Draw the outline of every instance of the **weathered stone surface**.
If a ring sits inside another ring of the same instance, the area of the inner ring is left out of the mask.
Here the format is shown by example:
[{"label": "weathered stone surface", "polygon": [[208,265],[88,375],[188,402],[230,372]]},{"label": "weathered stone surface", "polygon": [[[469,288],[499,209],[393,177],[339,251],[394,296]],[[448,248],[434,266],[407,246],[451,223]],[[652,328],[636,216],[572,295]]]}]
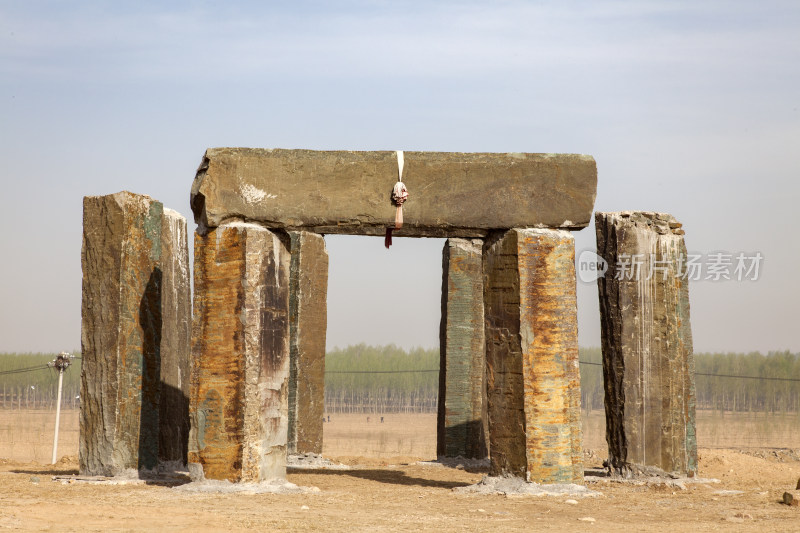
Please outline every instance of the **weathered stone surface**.
[{"label": "weathered stone surface", "polygon": [[[397,154],[391,151],[371,152],[228,148],[207,149],[192,188],[192,206],[197,224],[214,227],[229,219],[257,221],[273,228],[301,229],[327,234],[383,235],[386,227],[394,224],[395,209],[390,200],[391,191],[398,178]],[[591,156],[563,154],[480,153],[404,152],[403,180],[411,194],[403,206],[404,224],[397,236],[482,237],[490,230],[523,227],[583,228],[590,222],[596,191],[596,164]]]},{"label": "weathered stone surface", "polygon": [[159,425],[159,461],[186,465],[189,427],[188,408],[191,342],[191,293],[186,219],[175,211],[164,208],[163,213],[161,234],[162,306],[162,320],[160,357],[161,361],[160,376],[161,383]]},{"label": "weathered stone surface", "polygon": [[491,475],[511,475],[542,483],[582,483],[583,475],[577,331],[576,287],[573,237],[567,232],[558,230],[516,229],[488,239],[484,248],[484,278],[488,407],[491,468]]},{"label": "weathered stone surface", "polygon": [[697,448],[695,428],[695,401],[694,362],[689,312],[688,283],[679,273],[685,265],[686,249],[680,224],[668,214],[634,212],[596,213],[597,253],[608,263],[608,272],[598,280],[600,307],[606,406],[607,438],[612,469],[624,474],[634,465],[655,466],[665,471],[693,475],[697,469]]},{"label": "weathered stone surface", "polygon": [[146,196],[122,192],[113,195],[84,198],[82,260],[83,281],[82,296],[82,353],[80,439],[80,472],[84,475],[115,475],[129,469],[152,469],[157,467],[158,458],[160,351],[162,325],[161,304],[162,271],[159,266],[161,251],[162,204]]},{"label": "weathered stone surface", "polygon": [[448,457],[487,458],[487,444],[488,422],[485,397],[485,349],[483,301],[482,240],[453,239],[446,240],[443,251],[442,313],[440,327],[440,349],[439,396],[437,426],[437,455]]},{"label": "weathered stone surface", "polygon": [[189,468],[193,478],[226,479],[233,482],[255,482],[285,476],[287,447],[289,352],[289,277],[290,259],[288,237],[279,235],[253,224],[233,224],[195,235],[195,280],[190,407]]},{"label": "weathered stone surface", "polygon": [[328,257],[323,236],[308,232],[290,232],[291,250],[290,297],[290,373],[288,399],[289,404],[288,423],[288,453],[322,453],[323,434],[325,353],[326,345]]},{"label": "weathered stone surface", "polygon": [[790,506],[800,506],[800,490],[796,490],[794,491],[790,491],[784,492],[783,497],[783,503]]}]

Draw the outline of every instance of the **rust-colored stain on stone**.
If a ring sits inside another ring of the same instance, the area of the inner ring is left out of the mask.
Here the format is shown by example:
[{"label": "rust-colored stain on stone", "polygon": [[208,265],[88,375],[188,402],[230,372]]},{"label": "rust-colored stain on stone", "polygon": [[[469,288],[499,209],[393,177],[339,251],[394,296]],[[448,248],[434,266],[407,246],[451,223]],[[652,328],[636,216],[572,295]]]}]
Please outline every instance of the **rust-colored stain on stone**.
[{"label": "rust-colored stain on stone", "polygon": [[246,233],[230,228],[220,228],[204,235],[195,234],[195,286],[193,340],[193,364],[191,378],[190,414],[195,422],[196,448],[189,451],[189,462],[202,464],[206,478],[239,481],[241,476],[244,358],[244,339],[242,321],[245,288],[243,284],[246,268]]},{"label": "rust-colored stain on stone", "polygon": [[583,478],[582,447],[580,413],[580,385],[577,336],[577,313],[575,288],[574,247],[572,235],[562,232],[519,232],[519,249],[521,308],[524,318],[522,326],[523,368],[526,383],[525,398],[527,446],[528,463],[531,479],[545,479],[560,482],[580,482]]},{"label": "rust-colored stain on stone", "polygon": [[489,404],[491,471],[494,475],[510,474],[543,483],[582,482],[583,470],[581,449],[580,394],[578,364],[576,303],[574,261],[574,242],[570,234],[563,230],[510,230],[487,242],[484,265],[487,350],[487,384]]},{"label": "rust-colored stain on stone", "polygon": [[195,286],[190,407],[192,423],[189,441],[189,464],[201,465],[205,478],[237,481],[258,481],[285,476],[289,355],[289,265],[288,240],[258,226],[245,223],[219,227],[204,234],[197,233],[195,241]]}]

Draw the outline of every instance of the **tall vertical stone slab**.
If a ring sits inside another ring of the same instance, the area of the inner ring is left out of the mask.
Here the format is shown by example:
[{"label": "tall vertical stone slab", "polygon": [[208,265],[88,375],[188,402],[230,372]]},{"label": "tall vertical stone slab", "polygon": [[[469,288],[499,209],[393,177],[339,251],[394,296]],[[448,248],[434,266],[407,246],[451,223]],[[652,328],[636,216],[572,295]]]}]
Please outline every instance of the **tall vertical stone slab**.
[{"label": "tall vertical stone slab", "polygon": [[177,212],[166,208],[163,212],[161,233],[162,297],[161,362],[160,377],[161,383],[159,423],[159,461],[177,466],[186,464],[189,427],[188,400],[189,396],[191,339],[191,293],[186,219]]},{"label": "tall vertical stone slab", "polygon": [[208,478],[236,482],[256,482],[285,476],[287,447],[289,354],[289,277],[290,259],[288,238],[252,224],[237,223],[223,226],[195,235],[195,289],[192,337],[192,357],[190,405],[189,469],[194,479]]},{"label": "tall vertical stone slab", "polygon": [[290,372],[288,398],[289,407],[288,418],[288,453],[322,453],[323,433],[325,361],[327,318],[327,298],[328,258],[324,238],[320,235],[308,232],[289,232],[291,253],[289,318],[290,328]]},{"label": "tall vertical stone slab", "polygon": [[487,378],[489,429],[492,475],[512,475],[540,483],[581,483],[583,479],[576,299],[573,237],[567,231],[538,229],[513,229],[492,238],[485,245],[484,266]]},{"label": "tall vertical stone slab", "polygon": [[442,312],[440,326],[440,349],[439,396],[437,424],[437,455],[448,457],[483,458],[487,457],[487,444],[488,422],[485,397],[485,344],[484,327],[482,253],[483,241],[452,238],[446,241],[443,250]]},{"label": "tall vertical stone slab", "polygon": [[654,466],[665,471],[693,475],[697,469],[697,449],[695,427],[695,398],[694,363],[689,315],[688,283],[681,273],[685,267],[686,251],[681,224],[668,214],[644,212],[623,212],[619,213],[595,213],[598,254],[609,264],[605,276],[598,279],[600,305],[607,433],[611,466],[619,474],[629,474],[642,466]]},{"label": "tall vertical stone slab", "polygon": [[160,370],[160,352],[162,328],[161,301],[162,272],[160,266],[163,204],[145,196],[121,192],[113,195],[83,198],[82,286],[82,357],[80,433],[80,472],[85,475],[115,475],[127,470],[155,469],[158,465]]}]

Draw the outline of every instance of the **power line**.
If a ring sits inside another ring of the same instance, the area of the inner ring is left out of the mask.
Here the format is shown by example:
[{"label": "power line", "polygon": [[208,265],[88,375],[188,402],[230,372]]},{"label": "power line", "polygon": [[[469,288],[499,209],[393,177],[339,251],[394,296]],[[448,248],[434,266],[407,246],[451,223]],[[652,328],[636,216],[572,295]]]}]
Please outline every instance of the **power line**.
[{"label": "power line", "polygon": [[439,372],[439,369],[423,369],[419,370],[398,370],[376,371],[326,371],[325,374],[384,374],[407,373],[416,373]]},{"label": "power line", "polygon": [[[422,369],[418,370],[400,370],[378,371],[326,371],[325,374],[381,374],[404,373],[418,373],[439,372],[439,369]],[[597,365],[601,367],[602,363],[588,362],[581,361],[580,364]]]},{"label": "power line", "polygon": [[38,365],[40,366],[32,367],[22,368],[4,371],[0,371],[0,375],[5,375],[23,373],[50,369],[47,365]]},{"label": "power line", "polygon": [[[47,362],[47,364],[8,370],[0,371],[0,375],[7,375],[23,373],[45,370],[52,368],[51,364]],[[70,356],[69,360],[70,359],[83,359],[79,356]]]},{"label": "power line", "polygon": [[[364,374],[387,373],[416,373],[435,372],[439,372],[439,369],[422,369],[420,370],[403,370],[381,371],[326,371],[326,374]],[[587,362],[581,361],[580,364],[595,365],[602,366],[602,363],[591,362]]]},{"label": "power line", "polygon": [[[796,382],[800,382],[800,379],[792,378],[768,377],[721,374],[716,374],[696,372],[695,375],[699,376],[732,378],[739,379],[748,379],[774,381]],[[416,373],[439,372],[439,369],[423,369],[419,370],[402,370],[380,371],[326,371],[326,374],[384,374],[407,373]],[[602,363],[598,362],[580,361],[582,365],[602,366]]]},{"label": "power line", "polygon": [[695,375],[714,377],[725,377],[730,378],[749,379],[762,380],[777,381],[796,382],[800,382],[800,379],[792,378],[769,377],[749,376],[718,374],[702,373],[696,372]]},{"label": "power line", "polygon": [[[760,380],[794,382],[800,382],[800,379],[794,378],[769,377],[740,375],[718,374],[695,372],[695,376],[718,377]],[[581,361],[580,363],[590,365],[602,366],[602,363]]]},{"label": "power line", "polygon": [[[793,382],[800,382],[800,379],[794,378],[769,377],[706,373],[696,372],[694,375],[708,377],[719,377],[739,379],[746,379],[772,381]],[[375,371],[361,370],[363,371],[326,371],[325,374],[389,374],[412,373],[424,373],[439,372],[439,369],[422,369],[418,370],[397,370]],[[49,369],[49,365],[38,365],[40,366],[16,369],[4,371],[0,371],[0,375],[7,375],[45,370]],[[580,361],[580,364],[596,366],[602,366],[602,363],[585,361]],[[73,356],[72,359],[81,359],[81,356]]]}]

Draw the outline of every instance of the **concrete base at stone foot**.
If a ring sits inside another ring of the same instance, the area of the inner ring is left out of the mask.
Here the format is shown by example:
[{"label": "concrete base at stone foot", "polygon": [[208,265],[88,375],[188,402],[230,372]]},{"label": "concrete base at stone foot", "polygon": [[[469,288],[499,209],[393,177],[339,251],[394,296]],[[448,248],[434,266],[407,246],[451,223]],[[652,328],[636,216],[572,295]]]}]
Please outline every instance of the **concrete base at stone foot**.
[{"label": "concrete base at stone foot", "polygon": [[259,482],[286,476],[288,414],[290,253],[288,236],[274,233],[254,224],[230,224],[195,236],[195,285],[190,406],[189,468],[195,479],[203,478],[239,482]]}]

